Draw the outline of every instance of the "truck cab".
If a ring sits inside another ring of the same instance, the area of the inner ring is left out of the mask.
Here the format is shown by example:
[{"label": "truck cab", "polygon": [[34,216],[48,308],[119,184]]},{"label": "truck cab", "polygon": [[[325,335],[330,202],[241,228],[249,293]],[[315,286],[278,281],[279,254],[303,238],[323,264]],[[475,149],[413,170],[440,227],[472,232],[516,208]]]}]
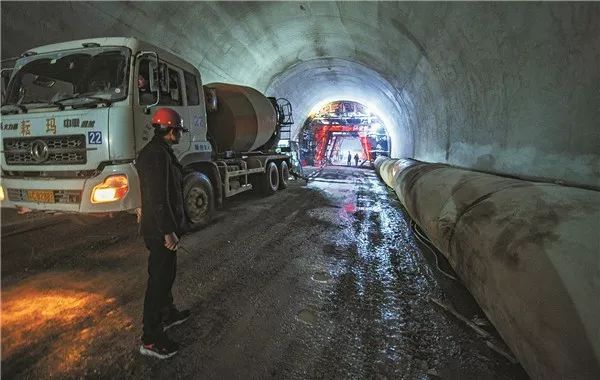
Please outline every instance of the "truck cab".
[{"label": "truck cab", "polygon": [[174,148],[179,160],[188,164],[211,161],[212,149],[207,140],[206,111],[200,74],[194,66],[169,52],[135,38],[112,37],[81,40],[48,45],[28,50],[16,60],[1,108],[2,116],[0,131],[2,176],[0,198],[2,207],[20,208],[24,210],[47,210],[67,212],[103,214],[124,211],[133,211],[141,206],[139,184],[134,162],[138,153],[154,134],[150,124],[152,107],[166,106],[174,109],[182,115],[185,127],[190,130]]}]

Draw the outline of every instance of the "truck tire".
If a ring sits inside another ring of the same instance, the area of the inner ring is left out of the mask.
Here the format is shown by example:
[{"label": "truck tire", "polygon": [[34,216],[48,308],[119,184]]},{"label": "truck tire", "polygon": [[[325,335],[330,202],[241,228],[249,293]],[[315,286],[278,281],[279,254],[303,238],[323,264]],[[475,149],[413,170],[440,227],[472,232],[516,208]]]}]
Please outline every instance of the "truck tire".
[{"label": "truck tire", "polygon": [[274,162],[268,162],[265,173],[261,175],[262,189],[262,193],[265,195],[271,195],[275,193],[279,187],[280,182],[279,173],[277,166]]},{"label": "truck tire", "polygon": [[288,165],[286,161],[282,161],[279,168],[279,189],[283,189],[287,188],[288,184],[289,176],[290,176],[289,169]]},{"label": "truck tire", "polygon": [[193,172],[186,175],[184,179],[183,191],[184,201],[184,207],[187,217],[189,230],[195,230],[209,224],[214,215],[215,207],[214,195],[212,185],[209,178],[205,175],[198,172]]}]

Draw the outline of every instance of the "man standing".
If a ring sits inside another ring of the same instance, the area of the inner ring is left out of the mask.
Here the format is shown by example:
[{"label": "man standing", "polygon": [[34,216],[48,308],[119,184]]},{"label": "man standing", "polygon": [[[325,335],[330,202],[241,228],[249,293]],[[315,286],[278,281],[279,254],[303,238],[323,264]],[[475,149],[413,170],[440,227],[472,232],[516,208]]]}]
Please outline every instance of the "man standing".
[{"label": "man standing", "polygon": [[347,166],[350,166],[351,164],[352,156],[350,151],[348,151],[347,162]]},{"label": "man standing", "polygon": [[142,354],[163,359],[171,357],[177,353],[178,345],[167,337],[164,331],[170,327],[182,323],[190,317],[190,310],[179,311],[174,305],[171,291],[176,275],[177,251],[179,239],[184,231],[186,223],[183,205],[183,174],[182,167],[175,156],[171,146],[178,143],[183,133],[189,131],[183,127],[183,120],[177,112],[169,108],[159,108],[152,117],[154,137],[141,151],[136,163],[140,181],[142,204],[141,229],[145,244],[149,250],[147,287],[144,300],[142,344],[139,349]]},{"label": "man standing", "polygon": [[354,157],[355,162],[355,166],[358,166],[359,156],[357,152]]}]

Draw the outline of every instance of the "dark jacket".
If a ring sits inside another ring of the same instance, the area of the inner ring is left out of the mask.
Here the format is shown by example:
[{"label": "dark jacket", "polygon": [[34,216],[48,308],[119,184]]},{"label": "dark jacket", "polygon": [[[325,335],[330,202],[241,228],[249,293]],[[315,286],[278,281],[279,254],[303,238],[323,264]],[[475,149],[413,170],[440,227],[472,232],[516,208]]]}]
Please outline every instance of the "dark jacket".
[{"label": "dark jacket", "polygon": [[141,230],[144,237],[149,238],[158,238],[162,239],[164,235],[175,231],[179,238],[185,229],[186,222],[183,199],[183,169],[175,156],[171,147],[160,136],[156,136],[142,149],[136,161],[136,167],[139,173],[142,202],[142,209]]}]

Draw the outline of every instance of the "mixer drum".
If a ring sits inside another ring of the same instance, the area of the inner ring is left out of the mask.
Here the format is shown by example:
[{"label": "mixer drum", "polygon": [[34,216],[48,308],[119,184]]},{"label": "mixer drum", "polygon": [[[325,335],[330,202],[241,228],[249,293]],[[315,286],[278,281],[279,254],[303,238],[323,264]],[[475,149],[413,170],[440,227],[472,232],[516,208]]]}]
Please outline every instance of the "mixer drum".
[{"label": "mixer drum", "polygon": [[217,103],[218,110],[207,114],[208,133],[216,144],[215,149],[219,152],[230,150],[240,152],[252,151],[264,145],[273,135],[276,131],[276,112],[268,98],[258,91],[249,87],[223,83],[212,83],[204,86],[216,89]]}]

